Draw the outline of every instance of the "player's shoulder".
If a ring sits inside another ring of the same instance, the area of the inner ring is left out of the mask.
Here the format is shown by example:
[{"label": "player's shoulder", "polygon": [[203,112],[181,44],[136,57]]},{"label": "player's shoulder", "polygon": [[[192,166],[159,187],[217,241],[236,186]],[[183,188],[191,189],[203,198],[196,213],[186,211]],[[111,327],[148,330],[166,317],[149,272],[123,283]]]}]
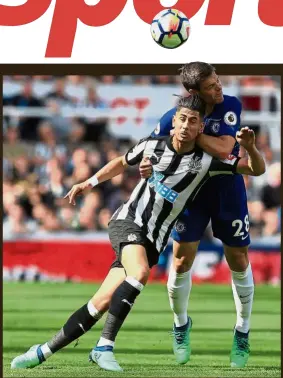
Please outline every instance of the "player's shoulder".
[{"label": "player's shoulder", "polygon": [[172,108],[165,113],[163,114],[158,123],[156,128],[155,129],[152,134],[153,136],[164,135],[169,135],[170,131],[172,128],[172,119],[176,112],[176,107]]},{"label": "player's shoulder", "polygon": [[222,96],[224,97],[223,106],[224,110],[239,109],[243,108],[242,107],[241,101],[235,96],[226,95]]}]

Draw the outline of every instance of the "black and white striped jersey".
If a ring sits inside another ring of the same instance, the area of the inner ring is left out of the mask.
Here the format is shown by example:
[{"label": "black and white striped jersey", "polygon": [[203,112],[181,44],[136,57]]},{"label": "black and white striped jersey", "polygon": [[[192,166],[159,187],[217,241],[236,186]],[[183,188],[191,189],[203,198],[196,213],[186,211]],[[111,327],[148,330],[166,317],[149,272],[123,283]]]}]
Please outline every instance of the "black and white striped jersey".
[{"label": "black and white striped jersey", "polygon": [[239,158],[233,157],[229,160],[221,161],[209,155],[197,147],[193,150],[187,153],[179,154],[174,150],[172,143],[172,137],[165,136],[165,137],[154,138],[150,137],[143,139],[135,146],[128,151],[126,155],[126,160],[129,165],[134,165],[140,163],[143,157],[149,157],[153,167],[153,173],[149,179],[141,179],[133,191],[128,201],[116,210],[111,220],[130,220],[134,222],[143,229],[148,238],[155,246],[158,252],[162,252],[166,246],[169,236],[178,216],[183,210],[187,206],[195,199],[199,190],[210,177],[220,174],[233,174],[236,170],[236,168]]}]

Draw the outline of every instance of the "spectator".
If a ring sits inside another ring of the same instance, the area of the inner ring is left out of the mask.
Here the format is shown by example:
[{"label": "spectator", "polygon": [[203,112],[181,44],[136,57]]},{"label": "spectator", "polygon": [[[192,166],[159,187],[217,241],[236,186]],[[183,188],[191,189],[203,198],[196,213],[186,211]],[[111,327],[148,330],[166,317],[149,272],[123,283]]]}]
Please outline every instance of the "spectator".
[{"label": "spectator", "polygon": [[270,165],[268,169],[267,183],[268,184],[263,187],[261,195],[261,199],[264,205],[265,209],[269,209],[274,210],[279,207],[281,203],[280,195],[281,189],[280,191],[281,183],[281,164],[279,163],[274,163]]},{"label": "spectator", "polygon": [[24,234],[36,231],[37,227],[36,223],[30,219],[25,216],[24,211],[22,207],[16,204],[11,205],[8,210],[8,215],[3,224],[3,232],[5,236],[5,237],[9,238],[15,236]]},{"label": "spectator", "polygon": [[[31,79],[27,79],[24,84],[22,93],[19,94],[7,99],[5,103],[7,105],[21,107],[42,107],[43,103],[38,98],[33,95],[33,83]],[[22,117],[20,120],[19,126],[21,139],[32,141],[36,140],[37,134],[37,126],[41,118],[37,117],[32,118],[30,117]]]},{"label": "spectator", "polygon": [[61,77],[55,79],[54,88],[55,89],[46,96],[46,100],[52,99],[57,101],[55,102],[57,102],[59,106],[70,106],[74,104],[75,100],[66,94],[66,90],[65,87],[66,83],[65,78]]},{"label": "spectator", "polygon": [[61,161],[65,163],[67,150],[65,145],[56,143],[56,136],[53,127],[51,123],[47,121],[43,121],[40,125],[38,129],[38,134],[40,142],[35,145],[35,152],[34,150],[35,158],[35,164],[40,165],[45,163],[53,157],[57,157]]},{"label": "spectator", "polygon": [[[5,76],[4,80],[9,82],[9,88],[16,83],[16,87],[23,87],[18,93],[7,97],[4,83],[4,105],[8,104],[17,107],[42,106],[51,113],[46,118],[46,113],[37,118],[4,118],[3,167],[3,216],[7,231],[10,236],[13,222],[21,232],[26,221],[36,225],[36,229],[46,233],[67,230],[107,230],[109,218],[120,205],[128,200],[130,193],[140,178],[136,167],[131,167],[122,175],[117,176],[78,199],[76,207],[69,206],[63,198],[72,185],[87,178],[92,175],[110,160],[125,153],[132,144],[131,137],[121,140],[110,136],[107,132],[108,118],[88,117],[87,113],[93,109],[106,109],[113,98],[100,98],[100,85],[112,85],[117,83],[121,85],[165,85],[179,84],[179,76],[153,75],[102,76],[97,77],[74,75],[56,78],[44,75],[29,77],[23,75]],[[272,128],[261,128],[261,121],[256,123],[257,145],[266,160],[267,171],[264,175],[257,177],[244,177],[247,190],[251,235],[255,238],[265,236],[272,237],[280,232],[281,213],[280,208],[280,165],[276,151],[271,145],[270,137]],[[226,76],[221,78],[224,85],[231,88],[241,80],[248,85],[252,82],[244,77]],[[248,109],[261,109],[260,95],[253,99],[246,98],[243,102],[244,111]],[[278,82],[272,77],[257,78],[252,84],[268,85],[270,89],[278,87]],[[72,118],[64,116],[65,112],[87,108],[83,114]],[[206,240],[211,240],[212,234],[208,227],[205,236]]]},{"label": "spectator", "polygon": [[111,218],[112,214],[108,208],[104,208],[99,212],[98,219],[98,225],[97,229],[100,231],[107,231],[108,229],[108,224]]}]

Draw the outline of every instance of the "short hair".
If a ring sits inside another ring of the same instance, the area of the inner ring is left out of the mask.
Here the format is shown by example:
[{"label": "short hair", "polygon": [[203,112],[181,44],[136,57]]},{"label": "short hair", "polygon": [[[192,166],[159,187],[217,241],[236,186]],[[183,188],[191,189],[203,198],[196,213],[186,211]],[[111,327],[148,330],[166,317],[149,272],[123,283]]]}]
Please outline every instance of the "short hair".
[{"label": "short hair", "polygon": [[199,90],[201,82],[208,78],[211,75],[215,72],[215,67],[208,63],[202,62],[192,62],[182,66],[180,70],[180,78],[183,85],[186,90],[188,91],[191,89]]},{"label": "short hair", "polygon": [[191,95],[187,97],[179,96],[178,95],[179,98],[177,102],[177,110],[178,112],[181,108],[185,108],[190,109],[190,110],[199,112],[199,113],[202,119],[205,115],[206,107],[206,103],[197,95]]}]

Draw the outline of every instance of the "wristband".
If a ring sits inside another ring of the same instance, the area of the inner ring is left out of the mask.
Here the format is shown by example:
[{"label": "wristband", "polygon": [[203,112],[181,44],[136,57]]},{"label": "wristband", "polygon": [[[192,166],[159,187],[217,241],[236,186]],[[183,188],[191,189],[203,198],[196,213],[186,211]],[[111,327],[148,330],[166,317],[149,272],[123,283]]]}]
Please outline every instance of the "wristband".
[{"label": "wristband", "polygon": [[93,186],[91,187],[96,187],[94,186],[98,185],[98,180],[96,176],[95,175],[93,176],[89,179],[88,178],[88,183],[89,183]]}]

